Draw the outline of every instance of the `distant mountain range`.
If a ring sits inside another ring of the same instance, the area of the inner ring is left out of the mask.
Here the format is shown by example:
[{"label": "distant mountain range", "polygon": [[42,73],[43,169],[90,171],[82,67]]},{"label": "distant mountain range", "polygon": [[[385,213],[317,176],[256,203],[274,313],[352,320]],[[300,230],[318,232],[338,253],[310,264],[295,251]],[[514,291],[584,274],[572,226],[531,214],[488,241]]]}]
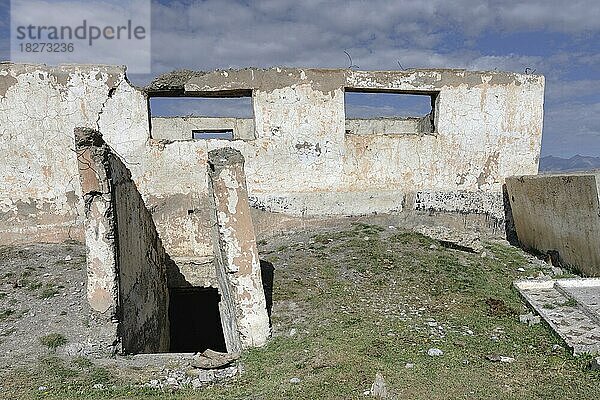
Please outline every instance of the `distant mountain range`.
[{"label": "distant mountain range", "polygon": [[600,157],[586,156],[576,155],[568,159],[552,156],[546,156],[541,158],[539,168],[540,173],[549,172],[560,172],[581,171],[600,170]]}]

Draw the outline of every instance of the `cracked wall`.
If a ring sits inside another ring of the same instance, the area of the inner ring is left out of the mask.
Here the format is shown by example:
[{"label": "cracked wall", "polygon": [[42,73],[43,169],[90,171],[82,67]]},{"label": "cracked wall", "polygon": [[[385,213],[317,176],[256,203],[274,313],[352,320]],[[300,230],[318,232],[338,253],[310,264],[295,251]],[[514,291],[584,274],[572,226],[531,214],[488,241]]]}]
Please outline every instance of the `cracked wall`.
[{"label": "cracked wall", "polygon": [[[82,238],[80,194],[72,133],[75,126],[97,128],[126,165],[152,214],[163,243],[189,284],[215,286],[214,277],[198,272],[212,257],[209,195],[206,165],[209,150],[230,146],[240,151],[246,159],[247,186],[258,236],[348,215],[391,214],[405,220],[443,215],[466,227],[467,219],[482,216],[472,226],[488,225],[499,233],[503,220],[502,185],[506,176],[537,173],[542,128],[544,77],[534,75],[456,70],[363,71],[282,68],[172,73],[159,77],[146,88],[134,88],[126,79],[124,68],[99,66],[47,66],[0,64],[0,155],[7,161],[0,175],[0,242]],[[147,95],[252,95],[254,114],[254,133],[235,140],[185,140],[176,136],[160,139],[160,130],[150,133]],[[436,94],[435,133],[420,135],[364,134],[347,134],[344,110],[344,88]]]}]

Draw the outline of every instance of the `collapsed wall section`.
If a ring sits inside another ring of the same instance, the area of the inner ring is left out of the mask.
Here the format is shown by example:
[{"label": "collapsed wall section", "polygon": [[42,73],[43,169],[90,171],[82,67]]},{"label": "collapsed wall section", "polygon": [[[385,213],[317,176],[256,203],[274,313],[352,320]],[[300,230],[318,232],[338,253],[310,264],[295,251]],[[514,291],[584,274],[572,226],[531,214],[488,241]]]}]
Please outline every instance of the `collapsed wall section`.
[{"label": "collapsed wall section", "polygon": [[507,179],[506,185],[518,240],[525,249],[547,254],[556,262],[590,276],[600,276],[600,174],[581,174],[544,175],[513,177]]},{"label": "collapsed wall section", "polygon": [[84,203],[88,277],[87,295],[95,327],[91,331],[91,340],[96,343],[102,353],[151,353],[169,351],[168,293],[166,267],[170,260],[163,247],[155,227],[151,214],[147,209],[126,165],[103,140],[99,132],[85,128],[75,128],[77,158]]}]

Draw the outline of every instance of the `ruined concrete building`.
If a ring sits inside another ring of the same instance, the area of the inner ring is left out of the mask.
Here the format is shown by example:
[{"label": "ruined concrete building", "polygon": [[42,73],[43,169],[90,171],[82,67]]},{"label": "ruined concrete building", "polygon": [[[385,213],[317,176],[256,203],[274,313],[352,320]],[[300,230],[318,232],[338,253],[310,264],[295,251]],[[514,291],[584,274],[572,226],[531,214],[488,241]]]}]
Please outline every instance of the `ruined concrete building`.
[{"label": "ruined concrete building", "polygon": [[[182,324],[190,302],[218,298],[222,329],[221,349],[232,351],[263,344],[269,333],[255,235],[260,238],[297,227],[368,214],[381,214],[408,226],[436,222],[464,229],[503,235],[505,220],[505,202],[502,188],[507,176],[537,174],[542,130],[544,77],[536,75],[456,70],[367,71],[281,68],[172,73],[163,75],[144,88],[134,87],[127,79],[124,68],[92,65],[46,66],[0,63],[0,156],[5,162],[0,174],[0,243],[85,239],[88,246],[88,300],[96,316],[99,351],[139,352],[190,351],[185,338],[173,334],[173,330],[194,331]],[[152,118],[148,99],[161,97],[251,97],[254,118]],[[404,118],[346,119],[344,92],[426,95],[432,105],[429,114]],[[230,132],[230,139],[194,139],[195,129]]]}]

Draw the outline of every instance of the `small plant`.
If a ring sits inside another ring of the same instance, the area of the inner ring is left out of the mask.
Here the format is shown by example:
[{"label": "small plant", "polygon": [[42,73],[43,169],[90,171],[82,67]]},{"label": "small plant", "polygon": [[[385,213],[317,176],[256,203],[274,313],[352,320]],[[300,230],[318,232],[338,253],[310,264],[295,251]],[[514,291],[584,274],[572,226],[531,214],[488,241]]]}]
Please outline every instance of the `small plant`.
[{"label": "small plant", "polygon": [[45,346],[52,350],[56,350],[59,347],[65,345],[68,341],[66,337],[59,333],[52,333],[47,335],[39,338],[40,342],[40,343]]},{"label": "small plant", "polygon": [[557,306],[551,303],[546,303],[541,306],[545,309],[555,309],[556,307]]},{"label": "small plant", "polygon": [[4,320],[11,316],[15,311],[12,309],[4,309],[0,311],[0,321]]},{"label": "small plant", "polygon": [[27,288],[30,290],[36,290],[42,287],[43,285],[41,282],[37,281],[29,281],[27,285]]},{"label": "small plant", "polygon": [[59,289],[55,287],[50,284],[46,284],[46,285],[41,291],[39,296],[41,299],[45,299],[50,298],[54,296],[59,293]]},{"label": "small plant", "polygon": [[573,298],[569,298],[568,300],[561,304],[561,306],[568,307],[576,307],[578,304],[577,300],[576,300]]}]

